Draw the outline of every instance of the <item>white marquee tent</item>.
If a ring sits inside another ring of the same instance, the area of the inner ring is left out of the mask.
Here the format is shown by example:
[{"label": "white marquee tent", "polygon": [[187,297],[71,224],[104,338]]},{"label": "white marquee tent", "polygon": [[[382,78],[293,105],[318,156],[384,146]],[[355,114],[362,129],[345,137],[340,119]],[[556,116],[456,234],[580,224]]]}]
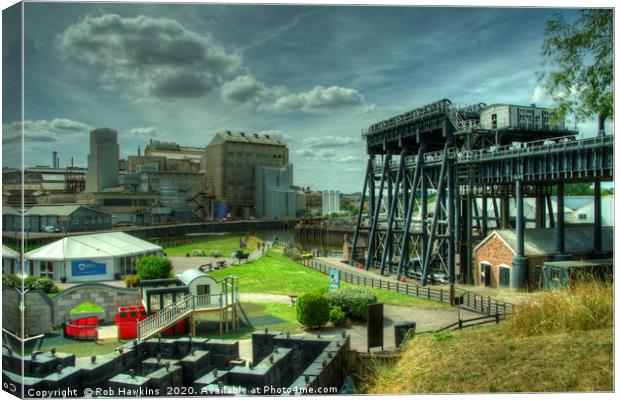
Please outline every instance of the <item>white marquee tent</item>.
[{"label": "white marquee tent", "polygon": [[25,254],[29,262],[32,276],[47,276],[55,280],[60,280],[65,276],[67,281],[97,281],[114,279],[116,273],[122,276],[133,272],[138,259],[146,255],[162,255],[162,247],[143,240],[122,232],[112,232],[95,234],[66,237]]}]

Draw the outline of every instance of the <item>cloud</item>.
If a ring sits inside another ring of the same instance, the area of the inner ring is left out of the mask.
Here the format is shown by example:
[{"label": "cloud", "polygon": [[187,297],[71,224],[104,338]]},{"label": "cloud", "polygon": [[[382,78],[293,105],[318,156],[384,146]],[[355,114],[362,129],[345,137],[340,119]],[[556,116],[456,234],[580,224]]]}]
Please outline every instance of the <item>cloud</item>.
[{"label": "cloud", "polygon": [[535,104],[539,106],[546,107],[552,106],[554,102],[550,94],[544,87],[540,86],[536,86],[532,95],[530,102]]},{"label": "cloud", "polygon": [[346,156],[337,160],[336,162],[344,164],[353,163],[357,163],[362,161],[362,158],[353,156]]},{"label": "cloud", "polygon": [[308,92],[291,93],[284,85],[270,86],[249,74],[239,76],[232,80],[224,83],[221,89],[221,98],[230,103],[255,106],[260,110],[300,110],[304,112],[329,112],[341,108],[363,104],[363,97],[357,90],[336,86],[325,88],[321,86],[316,86]]},{"label": "cloud", "polygon": [[326,88],[319,86],[315,86],[311,91],[285,95],[277,99],[275,106],[279,109],[298,109],[308,112],[321,112],[330,111],[343,107],[361,105],[363,102],[363,96],[355,89],[333,86]]},{"label": "cloud", "polygon": [[[25,120],[23,124],[26,145],[31,146],[40,143],[48,143],[57,142],[66,139],[76,139],[85,138],[92,127],[86,124],[80,122],[62,118],[58,118],[50,121],[44,120]],[[16,121],[2,125],[2,143],[8,145],[21,142],[22,128],[20,121]]]},{"label": "cloud", "polygon": [[71,25],[55,39],[60,52],[66,57],[102,69],[101,80],[104,87],[111,89],[128,87],[133,89],[135,98],[147,99],[151,96],[159,98],[182,98],[202,96],[221,84],[224,76],[238,68],[241,58],[239,54],[226,49],[209,35],[205,35],[189,30],[173,19],[139,16],[131,18],[125,18],[115,14],[106,14],[99,16],[88,16],[79,22]]},{"label": "cloud", "polygon": [[282,143],[288,143],[293,142],[295,138],[291,135],[282,132],[282,131],[274,129],[269,129],[271,130],[263,130],[256,133],[264,135],[269,135],[270,137],[280,141]]},{"label": "cloud", "polygon": [[153,138],[158,137],[159,135],[158,129],[155,127],[142,127],[140,128],[135,128],[131,129],[126,132],[126,136],[136,138],[144,138],[142,137]]},{"label": "cloud", "polygon": [[352,137],[348,136],[325,136],[323,137],[308,137],[302,140],[302,145],[311,148],[325,148],[342,147],[352,145],[361,144],[362,142],[361,138]]},{"label": "cloud", "polygon": [[234,80],[224,83],[221,90],[221,96],[223,100],[234,103],[245,104],[251,104],[255,106],[261,107],[265,105],[269,102],[271,97],[275,96],[278,90],[274,88],[270,88],[264,83],[256,79],[251,75],[242,75],[236,77]]}]

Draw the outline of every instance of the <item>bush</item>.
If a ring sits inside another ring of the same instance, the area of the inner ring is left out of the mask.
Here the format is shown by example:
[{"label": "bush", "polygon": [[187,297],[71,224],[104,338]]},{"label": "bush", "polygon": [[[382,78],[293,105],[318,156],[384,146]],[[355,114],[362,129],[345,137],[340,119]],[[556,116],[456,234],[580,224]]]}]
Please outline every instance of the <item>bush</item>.
[{"label": "bush", "polygon": [[340,307],[336,306],[331,308],[329,315],[329,321],[335,326],[339,326],[343,324],[346,319],[346,314]]},{"label": "bush", "polygon": [[169,277],[172,270],[172,263],[168,258],[156,256],[148,256],[139,260],[137,264],[137,271],[139,276],[141,280],[154,279],[164,279]]},{"label": "bush", "polygon": [[24,280],[24,287],[27,288],[32,288],[32,287],[34,284],[39,278],[35,276],[27,276]]},{"label": "bush", "polygon": [[54,281],[48,278],[42,277],[27,277],[25,285],[30,289],[40,289],[47,293],[59,293],[59,288],[55,285]]},{"label": "bush", "polygon": [[7,274],[2,276],[2,285],[5,286],[16,287],[20,287],[21,285],[21,280],[17,275],[13,274]]},{"label": "bush", "polygon": [[330,317],[330,308],[329,303],[325,297],[318,293],[308,293],[299,297],[296,302],[296,316],[299,323],[306,327],[320,327],[328,322]]},{"label": "bush", "polygon": [[125,283],[128,288],[134,288],[139,286],[141,278],[137,275],[127,275],[124,280]]},{"label": "bush", "polygon": [[372,291],[366,288],[352,287],[354,288],[343,288],[326,293],[325,296],[331,307],[340,307],[351,319],[362,320],[366,320],[367,305],[377,303],[377,297]]}]

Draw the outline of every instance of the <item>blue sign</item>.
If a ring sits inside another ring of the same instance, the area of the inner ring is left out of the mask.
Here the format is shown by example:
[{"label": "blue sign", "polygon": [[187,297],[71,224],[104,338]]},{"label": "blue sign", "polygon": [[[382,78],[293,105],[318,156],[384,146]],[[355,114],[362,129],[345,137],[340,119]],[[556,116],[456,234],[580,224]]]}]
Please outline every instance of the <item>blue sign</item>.
[{"label": "blue sign", "polygon": [[106,263],[99,263],[89,260],[72,260],[71,262],[72,276],[78,276],[101,275],[106,275]]},{"label": "blue sign", "polygon": [[339,289],[340,285],[340,270],[336,269],[331,269],[330,272],[330,290],[334,290]]}]

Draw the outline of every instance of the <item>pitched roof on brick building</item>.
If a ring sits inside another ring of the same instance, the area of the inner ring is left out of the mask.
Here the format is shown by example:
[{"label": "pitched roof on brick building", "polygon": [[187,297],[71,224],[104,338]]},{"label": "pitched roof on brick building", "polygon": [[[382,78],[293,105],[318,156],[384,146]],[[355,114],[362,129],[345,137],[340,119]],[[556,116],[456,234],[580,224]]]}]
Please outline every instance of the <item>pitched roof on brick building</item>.
[{"label": "pitched roof on brick building", "polygon": [[[526,256],[551,255],[556,253],[555,230],[554,228],[525,229],[525,241],[524,251]],[[565,229],[565,252],[569,254],[574,253],[586,253],[593,250],[593,227],[588,226],[586,227],[573,227]],[[516,230],[503,229],[493,231],[480,243],[473,249],[475,251],[482,247],[490,238],[495,236],[500,238],[512,252],[516,254]],[[607,252],[613,250],[613,227],[602,227],[602,250]]]}]

